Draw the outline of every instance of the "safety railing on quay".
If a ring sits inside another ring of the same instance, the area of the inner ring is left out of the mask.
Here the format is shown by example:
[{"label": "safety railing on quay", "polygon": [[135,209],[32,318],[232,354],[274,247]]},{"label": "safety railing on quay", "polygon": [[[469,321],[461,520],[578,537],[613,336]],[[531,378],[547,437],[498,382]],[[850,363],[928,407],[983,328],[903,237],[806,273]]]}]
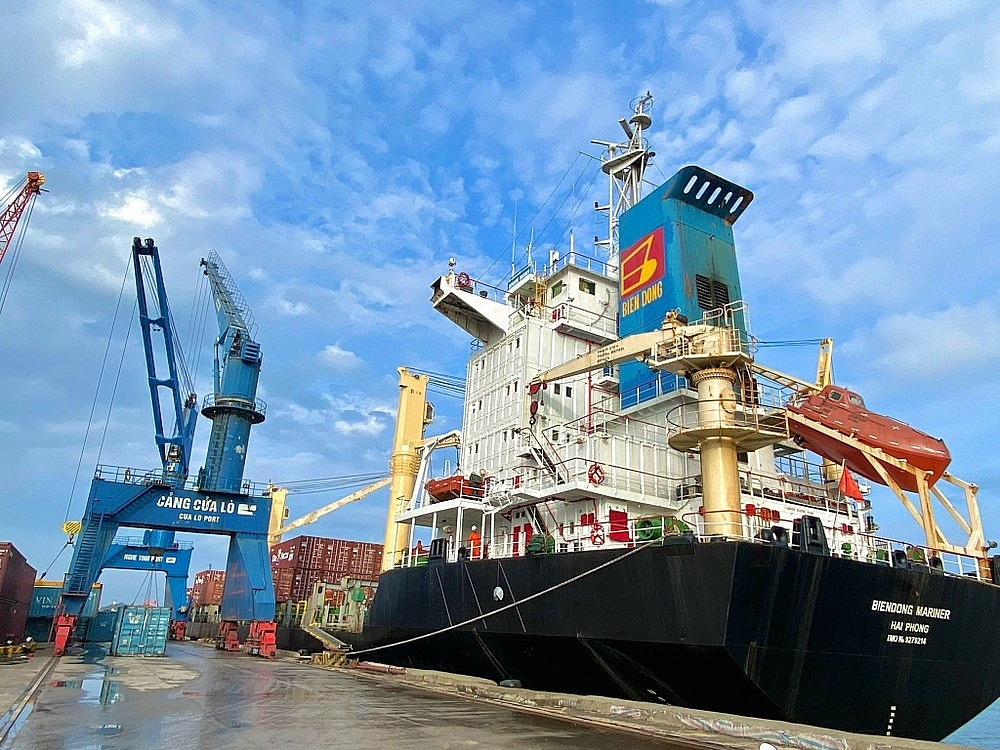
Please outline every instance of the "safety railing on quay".
[{"label": "safety railing on quay", "polygon": [[[114,482],[118,483],[150,486],[173,487],[172,482],[165,478],[162,469],[150,469],[110,465],[98,465],[95,470],[94,479]],[[247,495],[253,497],[269,497],[270,484],[244,480],[241,484],[238,494]],[[189,477],[182,486],[174,489],[183,489],[193,491],[201,491],[194,477]]]}]

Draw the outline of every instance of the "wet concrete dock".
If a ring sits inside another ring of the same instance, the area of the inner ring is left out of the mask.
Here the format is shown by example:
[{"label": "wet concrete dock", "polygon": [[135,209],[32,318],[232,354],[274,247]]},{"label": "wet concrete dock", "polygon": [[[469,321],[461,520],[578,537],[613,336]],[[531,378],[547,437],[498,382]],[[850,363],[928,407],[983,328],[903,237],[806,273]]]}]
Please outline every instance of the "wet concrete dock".
[{"label": "wet concrete dock", "polygon": [[52,662],[47,651],[21,663],[0,665],[0,711],[12,707],[0,724],[0,748],[148,748],[157,747],[269,749],[291,745],[354,748],[526,748],[731,748],[757,750],[763,740],[779,748],[811,750],[944,750],[943,744],[844,734],[819,729],[625,701],[504,689],[482,680],[418,671],[397,675],[315,667],[286,659],[271,661],[217,651],[200,643],[169,643],[166,658],[105,657],[102,649]]}]

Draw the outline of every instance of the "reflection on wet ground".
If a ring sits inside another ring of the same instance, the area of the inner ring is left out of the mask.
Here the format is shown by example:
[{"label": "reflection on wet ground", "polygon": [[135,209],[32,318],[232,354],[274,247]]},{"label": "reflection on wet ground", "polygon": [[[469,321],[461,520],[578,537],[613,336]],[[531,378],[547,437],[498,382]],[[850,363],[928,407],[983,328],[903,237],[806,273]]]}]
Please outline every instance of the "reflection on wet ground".
[{"label": "reflection on wet ground", "polygon": [[343,748],[428,748],[432,750],[522,748],[665,748],[662,741],[604,732],[516,711],[365,678],[357,674],[322,670],[289,662],[260,660],[191,644],[170,644],[165,658],[107,658],[92,653],[78,659],[64,658],[39,694],[32,713],[14,737],[9,737],[3,748],[150,748],[275,749],[291,745]]}]

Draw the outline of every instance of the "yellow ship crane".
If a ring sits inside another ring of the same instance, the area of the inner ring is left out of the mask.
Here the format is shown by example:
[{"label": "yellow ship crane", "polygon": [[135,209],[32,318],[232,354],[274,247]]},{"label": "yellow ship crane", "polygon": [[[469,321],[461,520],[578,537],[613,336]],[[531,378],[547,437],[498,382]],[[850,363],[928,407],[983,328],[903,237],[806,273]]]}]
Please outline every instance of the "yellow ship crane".
[{"label": "yellow ship crane", "polygon": [[434,411],[426,399],[429,376],[411,373],[404,367],[399,367],[399,397],[392,452],[390,460],[391,484],[383,553],[382,572],[390,569],[400,562],[402,553],[408,546],[407,528],[396,523],[396,517],[405,510],[407,501],[413,493],[419,471],[420,458],[419,453],[423,443],[424,428],[432,421]]},{"label": "yellow ship crane", "polygon": [[[689,324],[674,310],[667,315],[660,329],[620,339],[537,375],[533,385],[632,360],[641,361],[654,370],[665,370],[689,378],[698,391],[697,424],[679,430],[669,437],[669,444],[676,450],[696,450],[700,453],[706,534],[734,537],[741,535],[740,498],[736,453],[762,447],[788,437],[782,420],[757,419],[757,410],[745,412],[754,419],[737,417],[737,401],[733,385],[753,361],[741,332],[732,320],[726,320],[726,325]],[[734,308],[723,313],[731,316],[736,312]]]},{"label": "yellow ship crane", "polygon": [[366,497],[372,493],[389,485],[391,478],[384,478],[370,484],[335,501],[302,516],[290,522],[285,522],[288,512],[286,501],[288,493],[286,488],[273,485],[268,489],[272,501],[268,535],[268,543],[269,547],[279,543],[283,535],[301,527],[312,523],[329,513]]}]

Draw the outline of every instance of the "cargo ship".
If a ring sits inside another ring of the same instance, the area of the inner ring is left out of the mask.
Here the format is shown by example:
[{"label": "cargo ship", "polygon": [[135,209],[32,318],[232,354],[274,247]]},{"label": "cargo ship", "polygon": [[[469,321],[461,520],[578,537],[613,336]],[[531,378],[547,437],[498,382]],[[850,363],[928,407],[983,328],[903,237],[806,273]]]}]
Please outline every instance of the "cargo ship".
[{"label": "cargo ship", "polygon": [[[451,265],[432,285],[431,305],[472,337],[461,431],[431,438],[427,375],[400,368],[400,405],[391,464],[393,482],[381,581],[353,655],[360,659],[476,675],[528,688],[644,700],[871,734],[938,740],[958,728],[1000,697],[1000,578],[980,524],[976,486],[950,474],[945,445],[906,424],[869,411],[860,400],[846,429],[838,412],[813,408],[817,401],[858,396],[831,385],[831,343],[824,339],[815,381],[783,373],[758,361],[740,286],[733,227],[754,198],[750,191],[697,166],[688,166],[643,196],[652,100],[647,93],[619,123],[625,138],[600,142],[609,200],[595,207],[607,216],[607,236],[585,252],[575,242],[518,266],[500,289]],[[854,472],[882,485],[886,502],[902,501],[921,529],[921,539],[907,541],[880,536],[868,494],[853,479]],[[461,472],[431,478],[431,455],[445,446],[458,451]],[[964,540],[949,541],[934,512],[944,506]]]}]

